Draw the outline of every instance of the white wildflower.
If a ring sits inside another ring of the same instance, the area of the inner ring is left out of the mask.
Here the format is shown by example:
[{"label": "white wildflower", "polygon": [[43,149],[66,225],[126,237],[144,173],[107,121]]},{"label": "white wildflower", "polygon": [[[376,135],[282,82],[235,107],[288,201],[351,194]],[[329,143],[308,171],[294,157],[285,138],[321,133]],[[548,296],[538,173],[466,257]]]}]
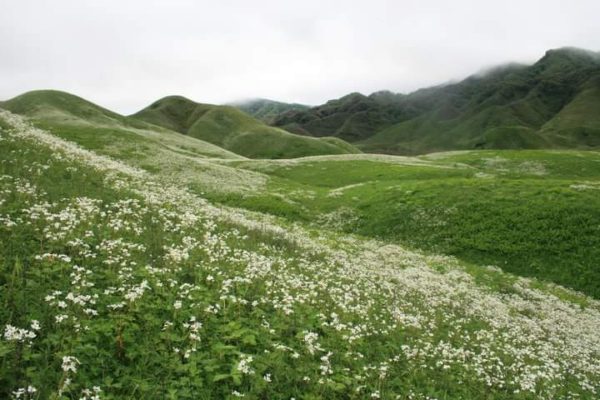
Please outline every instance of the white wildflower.
[{"label": "white wildflower", "polygon": [[251,364],[253,360],[253,356],[247,355],[242,354],[239,361],[237,366],[237,370],[241,372],[243,374],[252,375],[256,372],[251,368]]},{"label": "white wildflower", "polygon": [[77,371],[77,367],[80,363],[78,359],[76,357],[70,356],[63,356],[62,361],[62,370],[65,372],[71,372],[76,373]]}]

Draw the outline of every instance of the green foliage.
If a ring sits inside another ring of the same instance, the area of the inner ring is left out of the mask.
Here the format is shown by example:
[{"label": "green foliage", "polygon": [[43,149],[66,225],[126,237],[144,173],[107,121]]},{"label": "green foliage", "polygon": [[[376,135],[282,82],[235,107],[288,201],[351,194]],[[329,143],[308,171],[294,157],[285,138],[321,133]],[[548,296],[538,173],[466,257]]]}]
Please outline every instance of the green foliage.
[{"label": "green foliage", "polygon": [[[214,196],[215,200],[285,217],[291,220],[313,223],[319,226],[402,243],[410,247],[452,255],[479,265],[493,264],[518,275],[538,278],[576,289],[600,299],[600,270],[595,262],[600,256],[600,204],[599,196],[600,154],[593,152],[495,151],[482,151],[425,156],[421,158],[384,162],[374,160],[313,160],[280,167],[264,167],[244,162],[239,166],[258,170],[272,175],[270,187],[277,195],[266,193],[254,196]],[[339,224],[331,219],[342,218]],[[281,202],[282,195],[288,202]]]}]

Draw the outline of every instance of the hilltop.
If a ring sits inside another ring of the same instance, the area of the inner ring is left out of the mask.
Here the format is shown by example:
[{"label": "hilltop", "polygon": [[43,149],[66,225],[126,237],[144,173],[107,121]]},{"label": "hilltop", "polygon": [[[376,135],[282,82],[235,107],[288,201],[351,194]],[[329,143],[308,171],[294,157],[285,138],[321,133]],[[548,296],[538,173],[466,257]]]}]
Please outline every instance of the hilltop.
[{"label": "hilltop", "polygon": [[420,154],[435,151],[463,149],[546,148],[595,148],[600,146],[600,118],[597,111],[600,107],[600,57],[598,53],[572,48],[548,50],[540,60],[530,66],[510,64],[473,75],[459,82],[419,90],[406,95],[383,91],[366,96],[359,93],[353,93],[309,110],[285,112],[276,118],[273,124],[297,133],[315,136],[332,135],[355,144],[364,151],[403,154]]},{"label": "hilltop", "polygon": [[222,106],[197,103],[182,96],[169,96],[159,100],[130,117],[168,128],[186,135],[207,141],[241,155],[252,158],[287,158],[312,155],[356,153],[358,149],[338,138],[314,138],[290,133],[282,129],[269,126],[232,106]]}]

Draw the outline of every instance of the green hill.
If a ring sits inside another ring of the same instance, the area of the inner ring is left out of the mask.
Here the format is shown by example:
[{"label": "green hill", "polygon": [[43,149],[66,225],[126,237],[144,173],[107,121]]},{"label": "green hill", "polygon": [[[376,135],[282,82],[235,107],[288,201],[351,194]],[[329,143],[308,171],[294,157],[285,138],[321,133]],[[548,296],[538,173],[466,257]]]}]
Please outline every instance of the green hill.
[{"label": "green hill", "polygon": [[359,93],[353,93],[336,100],[332,100],[321,106],[302,111],[288,111],[276,118],[273,125],[282,127],[292,132],[316,136],[335,136],[351,142],[355,142],[368,137],[374,134],[381,129],[392,124],[397,121],[417,115],[414,110],[406,110],[399,106],[405,96],[393,94],[389,92],[380,92],[367,97]]},{"label": "green hill", "polygon": [[273,123],[276,118],[281,114],[290,111],[300,111],[309,109],[310,107],[305,105],[294,103],[287,103],[258,98],[249,100],[230,103],[229,105],[233,106],[254,117],[268,124]]},{"label": "green hill", "polygon": [[77,124],[118,127],[123,128],[147,128],[149,124],[133,120],[101,107],[82,98],[69,93],[55,90],[36,90],[28,92],[6,101],[0,102],[0,107],[15,113],[23,115],[38,121],[49,121],[66,125]]},{"label": "green hill", "polygon": [[149,123],[120,115],[90,102],[82,98],[65,92],[52,90],[39,90],[26,93],[7,101],[0,102],[0,107],[28,117],[38,125],[60,131],[65,131],[71,128],[78,128],[96,130],[97,135],[93,139],[122,142],[126,145],[127,139],[136,137],[153,138],[167,147],[179,147],[181,151],[188,151],[194,154],[207,157],[230,158],[240,158],[239,156],[207,142],[182,137],[175,132]]},{"label": "green hill", "polygon": [[[29,92],[4,102],[0,103],[0,107],[25,116],[37,127],[47,130],[60,137],[77,143],[98,153],[112,158],[127,160],[130,164],[147,171],[159,171],[166,177],[177,176],[180,183],[202,190],[226,191],[231,190],[251,191],[260,189],[266,179],[260,174],[242,171],[210,161],[215,159],[222,160],[241,160],[243,157],[212,144],[153,124],[123,116],[100,107],[81,98],[64,92],[49,90]],[[221,185],[225,179],[229,184]]]},{"label": "green hill", "polygon": [[357,153],[357,149],[339,139],[327,139],[313,138],[293,134],[279,128],[271,127],[235,108],[230,106],[221,106],[196,103],[181,96],[170,96],[159,100],[148,107],[133,115],[132,118],[158,125],[215,144],[238,154],[253,158],[289,158],[313,155]]},{"label": "green hill", "polygon": [[530,66],[511,64],[474,75],[460,82],[419,90],[408,95],[380,92],[367,96],[355,93],[306,111],[289,111],[279,116],[273,124],[295,132],[317,136],[332,135],[352,142],[365,151],[404,154],[416,154],[455,149],[556,148],[588,148],[598,146],[600,127],[596,111],[600,108],[600,54],[577,49],[564,48],[549,51],[537,62]]}]

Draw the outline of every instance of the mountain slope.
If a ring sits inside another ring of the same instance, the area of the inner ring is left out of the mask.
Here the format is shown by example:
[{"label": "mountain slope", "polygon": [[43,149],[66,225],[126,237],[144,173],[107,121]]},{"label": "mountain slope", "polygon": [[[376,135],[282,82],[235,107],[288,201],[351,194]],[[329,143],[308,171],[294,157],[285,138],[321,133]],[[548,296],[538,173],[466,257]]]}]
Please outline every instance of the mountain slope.
[{"label": "mountain slope", "polygon": [[288,158],[312,155],[358,153],[355,148],[339,139],[333,138],[326,140],[296,135],[278,128],[268,126],[232,106],[220,106],[196,103],[183,97],[177,96],[170,96],[159,100],[132,116],[133,118],[175,130],[186,135],[210,142],[241,155],[253,158]]},{"label": "mountain slope", "polygon": [[544,124],[541,128],[541,133],[551,135],[556,135],[559,140],[564,140],[564,146],[573,146],[579,143],[595,147],[600,145],[600,74],[586,82],[579,93],[551,119]]},{"label": "mountain slope", "polygon": [[384,127],[397,121],[417,115],[417,110],[400,107],[404,99],[404,95],[398,95],[387,92],[379,92],[367,97],[359,93],[352,93],[336,100],[332,100],[321,106],[302,111],[287,111],[274,120],[273,125],[282,127],[293,132],[317,136],[336,136],[352,142],[371,136]]},{"label": "mountain slope", "polygon": [[310,107],[305,105],[294,103],[287,103],[258,98],[245,101],[231,103],[228,105],[235,107],[248,114],[268,124],[273,123],[276,117],[281,114],[290,111],[300,111],[309,109]]},{"label": "mountain slope", "polygon": [[[468,78],[460,82],[419,90],[407,95],[379,92],[368,96],[352,94],[305,111],[283,113],[273,123],[295,132],[316,135],[333,135],[355,143],[365,151],[406,154],[411,154],[454,149],[501,148],[547,148],[562,147],[585,148],[597,146],[599,125],[596,117],[600,99],[598,92],[600,77],[600,54],[578,49],[565,48],[549,51],[532,66],[506,65]],[[558,114],[573,101],[577,102],[565,110],[565,115]],[[562,120],[559,124],[549,122],[556,117]],[[577,133],[585,128],[585,134]]]}]

